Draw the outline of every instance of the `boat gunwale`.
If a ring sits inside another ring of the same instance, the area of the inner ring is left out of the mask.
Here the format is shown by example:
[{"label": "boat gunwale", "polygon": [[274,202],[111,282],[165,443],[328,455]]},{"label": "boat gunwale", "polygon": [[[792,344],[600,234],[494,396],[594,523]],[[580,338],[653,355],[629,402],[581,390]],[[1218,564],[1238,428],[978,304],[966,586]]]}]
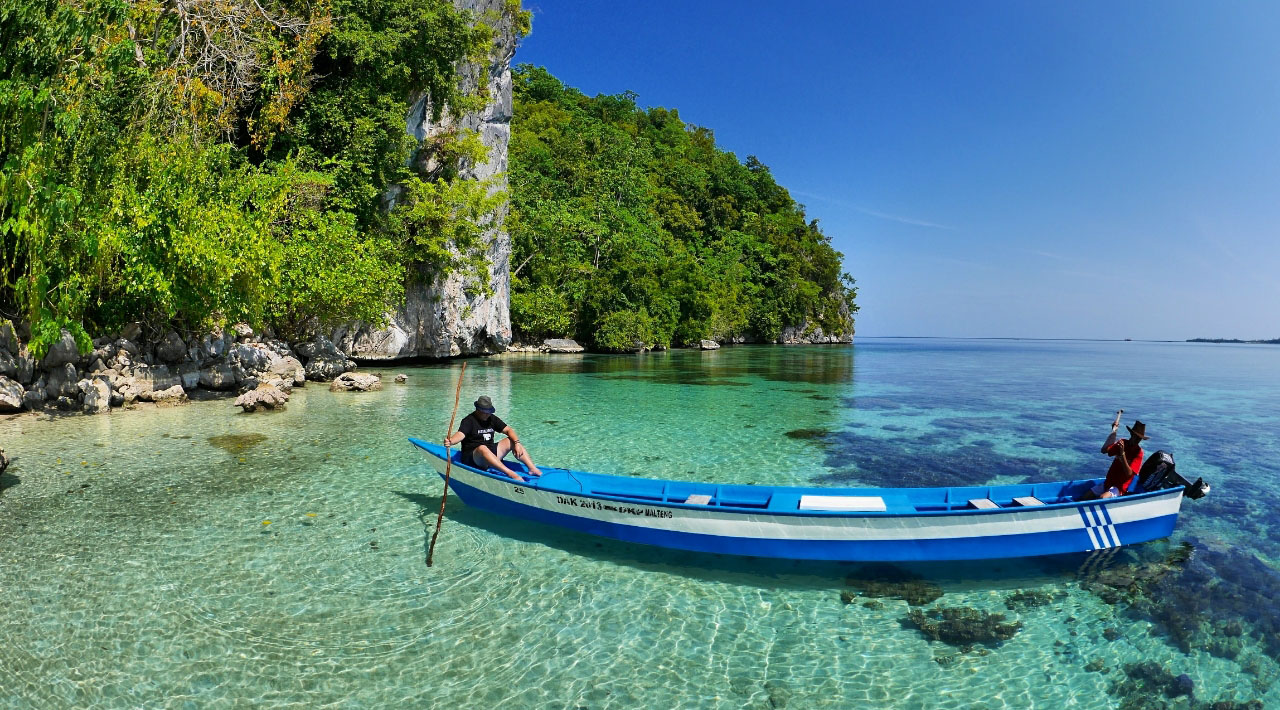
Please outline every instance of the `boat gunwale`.
[{"label": "boat gunwale", "polygon": [[[543,488],[535,483],[517,481],[503,474],[483,471],[455,460],[455,465],[498,482],[514,486],[523,486],[540,491],[638,505],[704,512],[723,512],[750,515],[838,518],[904,518],[950,516],[994,515],[1054,510],[1076,509],[1096,504],[1146,500],[1174,494],[1181,496],[1184,492],[1178,488],[1161,489],[1106,499],[1071,501],[1033,506],[1003,507],[992,509],[889,511],[770,510],[766,507],[742,507],[730,505],[691,504],[601,493]],[[899,488],[830,488],[795,486],[735,484],[718,484],[705,481],[677,481],[689,484],[749,486],[760,491],[830,495],[845,491],[855,491],[860,495],[874,495],[876,491],[892,492],[949,490],[956,488],[980,488],[984,486],[954,486]],[[546,471],[558,471],[626,480],[664,483],[676,481],[580,471],[548,466]],[[409,436],[409,441],[426,453],[444,461],[443,457],[426,446],[444,447]],[[1100,478],[1021,484],[1000,484],[1026,486],[1100,482]]]}]

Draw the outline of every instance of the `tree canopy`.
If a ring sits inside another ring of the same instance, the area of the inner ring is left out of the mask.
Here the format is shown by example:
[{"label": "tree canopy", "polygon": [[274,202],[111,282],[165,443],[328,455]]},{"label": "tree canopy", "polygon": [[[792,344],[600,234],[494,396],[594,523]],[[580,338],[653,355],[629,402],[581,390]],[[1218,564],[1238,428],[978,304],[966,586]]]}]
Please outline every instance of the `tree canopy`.
[{"label": "tree canopy", "polygon": [[638,107],[634,93],[590,97],[564,84],[544,69],[523,64],[514,70],[514,113],[510,154],[511,216],[507,223],[513,239],[512,325],[522,337],[575,337],[605,350],[627,350],[640,341],[649,347],[691,344],[705,338],[775,340],[785,326],[820,326],[826,334],[851,333],[856,291],[829,239],[753,155],[744,161],[717,147],[711,130],[684,123],[676,110]]},{"label": "tree canopy", "polygon": [[[435,150],[452,160],[477,159],[484,153],[475,137],[457,133],[439,137],[426,147],[405,131],[410,103],[423,96],[438,118],[442,110],[460,113],[484,105],[485,95],[460,91],[458,66],[485,60],[493,45],[496,18],[472,16],[445,0],[12,0],[0,11],[0,309],[30,324],[37,355],[66,327],[86,346],[88,329],[110,329],[139,318],[153,327],[197,328],[235,320],[272,325],[284,335],[345,319],[380,320],[402,295],[409,264],[426,262],[439,269],[464,267],[484,228],[483,220],[505,196],[448,171],[428,176],[412,168],[415,151]],[[527,31],[528,19],[515,0],[506,4],[519,30]],[[399,185],[398,210],[384,209],[390,187]]]}]

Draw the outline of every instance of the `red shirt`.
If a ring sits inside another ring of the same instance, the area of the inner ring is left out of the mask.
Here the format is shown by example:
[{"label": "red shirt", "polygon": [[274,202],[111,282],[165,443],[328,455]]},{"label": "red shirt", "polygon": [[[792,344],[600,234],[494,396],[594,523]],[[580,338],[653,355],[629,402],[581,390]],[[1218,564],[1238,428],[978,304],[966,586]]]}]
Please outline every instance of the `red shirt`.
[{"label": "red shirt", "polygon": [[[1117,488],[1122,492],[1126,492],[1132,483],[1133,479],[1139,472],[1143,463],[1144,452],[1140,445],[1139,440],[1131,439],[1113,441],[1110,436],[1102,448],[1102,453],[1115,457],[1107,474],[1103,486],[1104,490],[1113,487]],[[1122,448],[1129,464],[1126,469],[1123,459],[1119,456]]]}]

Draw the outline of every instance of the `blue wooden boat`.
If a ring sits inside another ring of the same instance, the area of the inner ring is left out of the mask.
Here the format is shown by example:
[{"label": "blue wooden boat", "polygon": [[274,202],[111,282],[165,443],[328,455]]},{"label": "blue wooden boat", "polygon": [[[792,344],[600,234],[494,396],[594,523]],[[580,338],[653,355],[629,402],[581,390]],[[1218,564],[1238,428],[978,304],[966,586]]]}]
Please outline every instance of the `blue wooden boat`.
[{"label": "blue wooden boat", "polygon": [[[618,540],[693,551],[776,558],[847,561],[918,561],[1024,557],[1100,550],[1165,538],[1173,532],[1184,496],[1199,498],[1209,490],[1202,480],[1190,485],[1174,471],[1171,456],[1157,451],[1142,472],[1143,492],[1102,500],[1076,501],[1101,479],[1048,483],[934,488],[820,488],[680,482],[611,475],[542,467],[544,475],[522,483],[495,471],[482,471],[460,462],[460,453],[454,450],[449,486],[467,505],[498,514],[544,523]],[[448,452],[441,445],[410,438],[442,477]],[[524,466],[508,461],[511,469],[523,473]],[[1169,461],[1166,467],[1154,466],[1163,457]]]}]

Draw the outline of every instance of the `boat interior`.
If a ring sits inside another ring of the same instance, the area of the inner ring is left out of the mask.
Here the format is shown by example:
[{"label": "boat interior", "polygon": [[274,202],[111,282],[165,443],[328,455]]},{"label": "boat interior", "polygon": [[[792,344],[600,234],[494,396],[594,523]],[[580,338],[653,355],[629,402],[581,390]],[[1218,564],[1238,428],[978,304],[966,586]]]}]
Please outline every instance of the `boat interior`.
[{"label": "boat interior", "polygon": [[[508,467],[526,477],[528,487],[542,490],[601,497],[629,504],[654,504],[775,513],[854,512],[897,514],[990,510],[1054,505],[1074,502],[1100,479],[1045,483],[933,488],[836,488],[767,486],[670,481],[591,473],[542,466],[543,477],[529,477],[525,467],[517,462],[504,461]],[[511,479],[493,469],[481,472],[505,480]],[[454,465],[463,465],[456,453],[453,458]]]}]

